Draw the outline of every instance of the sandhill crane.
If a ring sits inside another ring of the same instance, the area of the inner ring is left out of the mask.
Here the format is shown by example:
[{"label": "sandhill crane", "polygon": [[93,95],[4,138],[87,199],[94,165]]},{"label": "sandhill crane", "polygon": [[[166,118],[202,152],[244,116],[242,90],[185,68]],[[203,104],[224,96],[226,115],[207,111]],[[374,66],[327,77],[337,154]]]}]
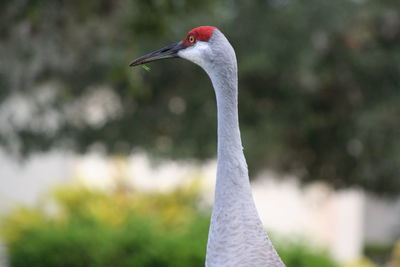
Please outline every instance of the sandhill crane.
[{"label": "sandhill crane", "polygon": [[247,164],[244,156],[240,134],[238,116],[237,62],[234,50],[227,39],[216,27],[203,26],[191,30],[183,40],[143,56],[133,61],[129,66],[134,66],[157,60],[178,57],[189,60],[203,68],[210,78],[216,95],[218,120],[217,127],[218,146],[217,151],[217,175],[215,193],[215,199],[209,232],[206,257],[206,267],[234,267],[238,266],[249,267],[278,267],[285,266],[273,246],[264,229],[256,209],[251,190],[248,174]]}]

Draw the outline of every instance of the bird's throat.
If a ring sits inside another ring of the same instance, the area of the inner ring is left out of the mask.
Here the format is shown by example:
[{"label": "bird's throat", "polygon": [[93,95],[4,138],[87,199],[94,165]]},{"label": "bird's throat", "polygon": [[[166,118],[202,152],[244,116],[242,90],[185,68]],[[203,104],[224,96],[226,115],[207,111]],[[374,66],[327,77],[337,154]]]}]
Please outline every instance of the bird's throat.
[{"label": "bird's throat", "polygon": [[243,157],[241,137],[240,134],[238,112],[238,101],[237,78],[236,70],[231,72],[228,78],[211,79],[215,90],[217,103],[217,112],[218,120],[217,124],[218,144],[218,159],[233,160],[239,156]]},{"label": "bird's throat", "polygon": [[217,175],[215,201],[215,208],[227,200],[223,197],[228,192],[233,195],[237,193],[236,190],[245,190],[248,197],[252,199],[248,176],[246,160],[244,156],[239,127],[238,110],[238,99],[237,78],[236,67],[229,69],[225,69],[221,72],[218,72],[219,76],[215,77],[210,75],[214,88],[216,94],[218,119],[217,125],[218,141],[218,148],[217,152],[218,156]]}]

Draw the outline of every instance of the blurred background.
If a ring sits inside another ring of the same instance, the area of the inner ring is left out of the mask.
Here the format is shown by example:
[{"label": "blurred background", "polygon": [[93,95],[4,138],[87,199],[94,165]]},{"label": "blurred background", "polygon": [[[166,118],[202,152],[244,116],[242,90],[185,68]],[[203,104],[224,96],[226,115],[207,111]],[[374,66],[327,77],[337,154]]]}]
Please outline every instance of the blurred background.
[{"label": "blurred background", "polygon": [[239,109],[242,135],[256,203],[264,224],[288,267],[344,266],[349,267],[400,266],[400,2],[396,0],[342,0],[332,1],[310,0],[265,0],[251,1],[229,0],[86,0],[2,0],[0,4],[0,267],[94,266],[204,266],[205,251],[215,179],[216,135],[216,117],[215,96],[208,78],[198,66],[180,59],[150,64],[151,71],[128,67],[129,62],[138,56],[182,39],[188,30],[201,25],[215,25],[228,37],[237,52],[239,71]]}]

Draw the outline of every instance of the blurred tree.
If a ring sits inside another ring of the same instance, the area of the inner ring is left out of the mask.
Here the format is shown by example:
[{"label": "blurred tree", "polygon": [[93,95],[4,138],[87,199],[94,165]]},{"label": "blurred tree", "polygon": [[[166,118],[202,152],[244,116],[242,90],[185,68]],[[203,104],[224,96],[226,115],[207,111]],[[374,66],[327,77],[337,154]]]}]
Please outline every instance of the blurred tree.
[{"label": "blurred tree", "polygon": [[[337,187],[358,186],[377,192],[398,193],[400,188],[400,146],[397,141],[400,131],[395,119],[400,115],[400,107],[396,104],[400,99],[399,51],[396,47],[400,40],[400,12],[396,2],[351,1],[344,0],[333,3],[315,1],[299,1],[253,2],[241,5],[238,17],[242,26],[232,30],[236,40],[247,40],[245,45],[237,44],[241,69],[242,121],[247,148],[252,158],[248,163],[258,169],[266,163],[278,169],[297,171],[304,181],[325,180]],[[265,145],[260,145],[261,136],[265,136]],[[258,99],[253,102],[246,99]]]},{"label": "blurred tree", "polygon": [[310,0],[275,0],[243,1],[235,0],[201,1],[141,1],[125,0],[79,1],[22,0],[18,1],[2,1],[0,5],[0,87],[0,144],[15,154],[26,155],[30,152],[58,147],[82,151],[95,148],[112,153],[129,153],[136,149],[144,149],[156,155],[172,157],[205,159],[215,155],[215,102],[210,83],[199,68],[185,62],[161,62],[149,72],[127,68],[129,61],[141,54],[182,38],[187,30],[198,25],[212,24],[219,26],[232,42],[238,55],[240,86],[240,115],[246,154],[251,170],[257,171],[266,168],[297,174],[304,182],[323,180],[338,188],[358,186],[373,192],[395,194],[400,191],[400,129],[398,125],[400,92],[400,2],[392,0],[378,1],[341,0],[333,2]]}]

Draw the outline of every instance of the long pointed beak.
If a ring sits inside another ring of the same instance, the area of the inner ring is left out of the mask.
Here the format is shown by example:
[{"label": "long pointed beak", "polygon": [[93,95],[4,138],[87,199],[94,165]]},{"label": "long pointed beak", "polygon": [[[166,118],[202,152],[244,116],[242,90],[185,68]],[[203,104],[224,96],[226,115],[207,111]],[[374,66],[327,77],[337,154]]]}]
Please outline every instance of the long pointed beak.
[{"label": "long pointed beak", "polygon": [[130,67],[135,66],[149,62],[163,59],[172,58],[178,57],[178,54],[179,50],[184,49],[183,42],[181,41],[177,43],[175,43],[160,49],[152,52],[136,59],[129,64]]}]

